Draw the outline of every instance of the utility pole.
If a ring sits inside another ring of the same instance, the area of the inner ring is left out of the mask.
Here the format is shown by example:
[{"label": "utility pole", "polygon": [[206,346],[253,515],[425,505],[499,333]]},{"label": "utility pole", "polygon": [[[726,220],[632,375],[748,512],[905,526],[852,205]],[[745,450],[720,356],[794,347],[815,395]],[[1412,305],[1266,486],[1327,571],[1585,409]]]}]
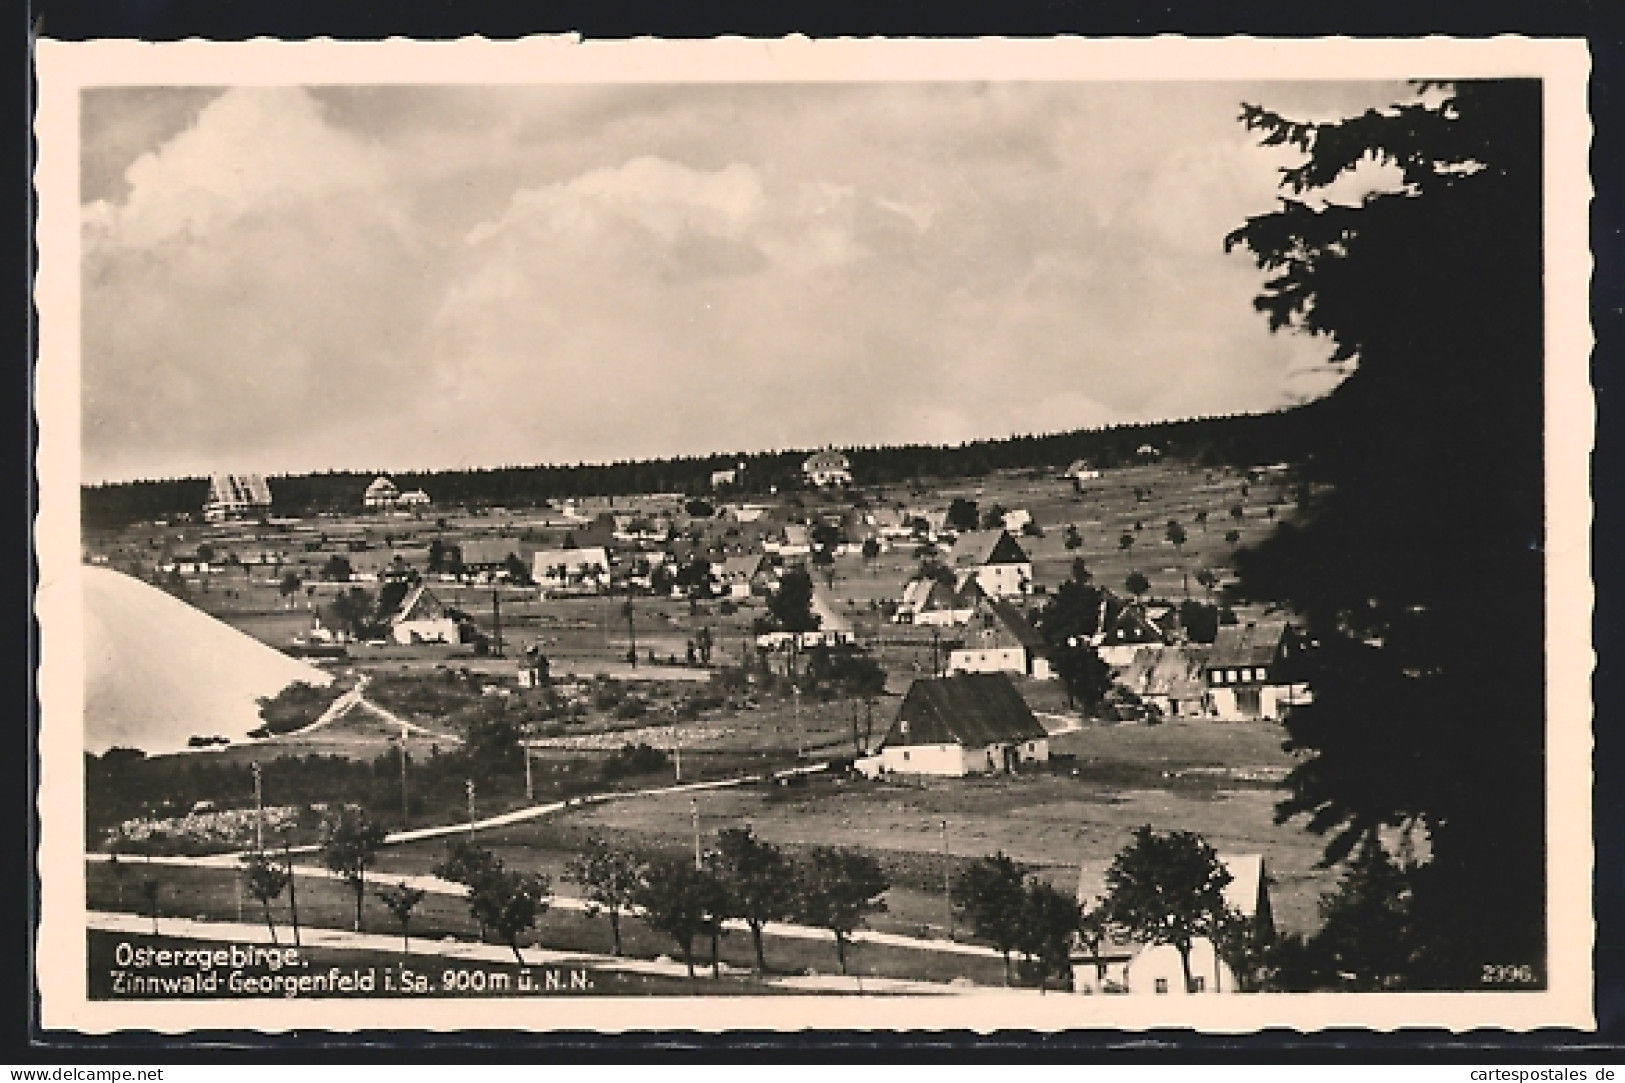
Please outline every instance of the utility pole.
[{"label": "utility pole", "polygon": [[681,783],[682,779],[681,746],[681,738],[677,715],[677,708],[671,708],[673,716],[672,725],[672,734],[674,749],[675,783]]},{"label": "utility pole", "polygon": [[932,678],[940,676],[939,649],[939,631],[937,627],[933,625],[932,634]]},{"label": "utility pole", "polygon": [[699,818],[696,798],[691,798],[691,813],[693,832],[695,867],[697,871],[703,871],[703,865],[699,827]]},{"label": "utility pole", "polygon": [[951,889],[951,866],[949,858],[948,837],[948,821],[944,818],[941,822],[941,835],[942,841],[944,894],[947,913],[948,936],[950,940],[954,939],[954,916]]},{"label": "utility pole", "polygon": [[300,939],[296,892],[296,872],[293,862],[291,850],[291,833],[284,833],[283,837],[284,859],[284,865],[288,878],[290,913],[293,929],[295,947],[301,946]]},{"label": "utility pole", "polygon": [[493,630],[494,646],[494,655],[500,658],[503,654],[503,644],[502,640],[499,591],[497,584],[493,582],[492,587]]},{"label": "utility pole", "polygon": [[262,792],[262,777],[260,764],[256,760],[250,764],[253,778],[256,814],[255,829],[256,852],[263,854],[263,834],[264,818]]},{"label": "utility pole", "polygon": [[476,813],[475,795],[476,789],[473,779],[467,779],[465,783],[468,809],[469,825],[469,832],[471,836],[475,833]]},{"label": "utility pole", "polygon": [[407,748],[408,732],[403,721],[398,748],[399,753],[400,781],[402,807],[403,827],[409,826],[409,806],[407,778],[408,774],[408,757]]},{"label": "utility pole", "polygon": [[634,670],[637,666],[637,647],[635,635],[634,608],[631,590],[629,585],[627,597],[624,607],[624,611],[629,631],[629,641],[628,660]]},{"label": "utility pole", "polygon": [[798,739],[798,747],[797,756],[798,760],[805,756],[805,750],[804,731],[802,727],[799,707],[801,695],[799,685],[793,685],[794,722]]},{"label": "utility pole", "polygon": [[521,742],[524,756],[525,774],[525,788],[527,803],[534,803],[534,797],[533,774],[530,743],[528,739]]}]

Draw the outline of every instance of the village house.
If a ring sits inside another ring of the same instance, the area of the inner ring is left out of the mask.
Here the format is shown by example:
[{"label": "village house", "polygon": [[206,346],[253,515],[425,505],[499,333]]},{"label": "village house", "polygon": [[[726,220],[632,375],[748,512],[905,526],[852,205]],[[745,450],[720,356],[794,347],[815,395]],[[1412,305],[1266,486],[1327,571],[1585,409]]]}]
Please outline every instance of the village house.
[{"label": "village house", "polygon": [[1043,655],[1044,646],[1042,638],[1020,610],[1006,600],[984,597],[965,627],[962,644],[949,652],[947,667],[949,673],[981,673],[1008,672],[1041,679],[1049,679],[1053,676],[1048,660]]},{"label": "village house", "polygon": [[211,478],[209,495],[203,507],[203,516],[206,522],[217,523],[263,514],[269,511],[272,501],[270,489],[264,477],[258,474],[238,474],[216,473]]},{"label": "village house", "polygon": [[1269,620],[1221,626],[1204,666],[1209,714],[1226,721],[1280,720],[1292,706],[1308,702],[1312,695],[1306,683],[1292,679],[1290,660],[1310,647],[1305,637],[1284,620]]},{"label": "village house", "polygon": [[457,621],[430,591],[427,585],[421,583],[409,589],[394,613],[387,618],[391,638],[396,644],[406,645],[428,643],[459,643],[460,629]]},{"label": "village house", "polygon": [[[1198,936],[1190,946],[1191,989],[1185,987],[1183,964],[1178,949],[1171,945],[1142,943],[1120,936],[1100,946],[1097,954],[1076,943],[1071,957],[1074,991],[1081,994],[1183,995],[1240,992],[1234,972],[1220,959],[1211,940]],[[1269,891],[1269,879],[1262,854],[1218,854],[1218,860],[1232,878],[1223,890],[1224,902],[1254,924],[1255,933],[1266,942],[1273,936],[1274,926]],[[1106,867],[1085,865],[1080,872],[1077,901],[1086,910],[1096,909],[1107,895]]]},{"label": "village house", "polygon": [[968,574],[960,577],[958,584],[947,582],[932,576],[917,576],[905,584],[903,596],[893,617],[894,623],[907,623],[932,626],[947,626],[960,625],[970,620],[979,601],[986,597],[975,577]]},{"label": "village house", "polygon": [[772,569],[763,553],[727,556],[719,565],[713,565],[712,575],[720,595],[738,600],[752,596],[765,594],[774,580]]},{"label": "village house", "polygon": [[1030,512],[1024,509],[1015,509],[1004,512],[1002,519],[1002,527],[1014,535],[1019,535],[1031,524],[1036,523]]},{"label": "village house", "polygon": [[489,579],[497,577],[510,570],[510,561],[516,561],[529,565],[528,558],[535,546],[523,544],[516,538],[468,538],[459,543],[458,548],[463,574],[468,577]]},{"label": "village house", "polygon": [[584,526],[573,528],[565,534],[564,549],[575,548],[586,549],[599,548],[609,550],[615,548],[619,540],[616,536],[619,526],[613,513],[605,511],[597,514]]},{"label": "village house", "polygon": [[421,489],[416,489],[402,492],[397,500],[397,507],[402,509],[419,510],[430,506],[431,500],[427,493]]},{"label": "village house", "polygon": [[731,488],[737,484],[738,472],[736,468],[711,471],[709,484],[712,490],[720,490],[724,488]]},{"label": "village house", "polygon": [[1174,718],[1200,717],[1207,713],[1208,705],[1204,666],[1211,648],[1200,646],[1158,646],[1139,647],[1125,668],[1116,675],[1116,681],[1153,706],[1165,717]]},{"label": "village house", "polygon": [[[1108,664],[1115,667],[1123,667],[1131,664],[1138,652],[1144,648],[1165,646],[1172,642],[1171,630],[1153,618],[1147,607],[1135,602],[1123,603],[1108,593],[1103,599],[1098,631],[1093,638],[1097,654]],[[1162,607],[1161,613],[1169,612],[1168,607]]]},{"label": "village house", "polygon": [[1078,459],[1071,463],[1061,477],[1073,481],[1074,489],[1081,492],[1084,488],[1083,483],[1087,481],[1098,480],[1101,476],[1101,470],[1095,467],[1086,459]]},{"label": "village house", "polygon": [[815,453],[804,461],[802,469],[807,482],[816,488],[846,487],[853,484],[850,461],[846,455],[833,449],[826,449]]},{"label": "village house", "polygon": [[1018,691],[1004,673],[960,673],[938,678],[915,679],[874,755],[859,760],[855,766],[865,774],[895,773],[961,777],[970,774],[1012,772],[1021,764],[1049,760],[1048,735]]},{"label": "village house", "polygon": [[970,530],[955,540],[950,559],[954,569],[973,573],[984,593],[994,597],[1020,596],[1032,592],[1033,566],[1030,558],[1007,530]]},{"label": "village house", "polygon": [[400,491],[393,481],[383,476],[378,476],[366,487],[363,497],[363,505],[369,510],[390,510],[396,506],[400,497]]},{"label": "village house", "polygon": [[608,551],[602,547],[545,549],[534,552],[532,563],[532,578],[543,590],[582,593],[598,593],[609,586],[612,562]]}]

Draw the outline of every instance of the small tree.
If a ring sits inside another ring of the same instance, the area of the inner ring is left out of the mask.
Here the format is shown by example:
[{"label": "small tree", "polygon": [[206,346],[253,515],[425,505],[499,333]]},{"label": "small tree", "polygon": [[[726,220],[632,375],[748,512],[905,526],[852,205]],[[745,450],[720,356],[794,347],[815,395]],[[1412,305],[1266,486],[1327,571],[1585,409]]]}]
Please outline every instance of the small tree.
[{"label": "small tree", "polygon": [[795,899],[791,865],[778,847],[755,836],[747,825],[739,828],[726,828],[719,833],[715,867],[717,875],[750,929],[758,974],[766,972],[762,933],[766,923],[785,919],[792,911]]},{"label": "small tree", "polygon": [[1083,540],[1079,531],[1075,524],[1068,524],[1064,532],[1064,547],[1068,550],[1075,550],[1082,547]]},{"label": "small tree", "polygon": [[1418,945],[1412,927],[1410,882],[1404,871],[1390,858],[1374,834],[1367,836],[1351,858],[1335,892],[1323,894],[1319,906],[1323,926],[1310,942],[1310,950],[1327,961],[1327,969],[1344,977],[1342,987],[1362,991],[1403,989],[1407,975],[1413,972]]},{"label": "small tree", "polygon": [[244,875],[251,895],[261,903],[273,944],[277,944],[277,936],[270,904],[281,896],[291,880],[290,872],[269,860],[264,854],[255,852],[244,856]]},{"label": "small tree", "polygon": [[382,901],[399,922],[403,938],[403,951],[410,953],[409,938],[409,924],[413,911],[426,896],[426,892],[402,881],[392,888],[387,888],[376,892],[377,897]]},{"label": "small tree", "polygon": [[1131,550],[1136,540],[1133,533],[1125,531],[1120,536],[1118,540],[1119,549],[1125,552]]},{"label": "small tree", "polygon": [[1125,578],[1125,589],[1137,599],[1149,592],[1150,586],[1149,581],[1143,573],[1134,570]]},{"label": "small tree", "polygon": [[551,886],[550,877],[539,873],[520,873],[505,869],[499,869],[470,888],[470,906],[483,924],[495,932],[509,946],[520,966],[524,963],[518,944],[519,935],[535,927],[540,915],[547,910]]},{"label": "small tree", "polygon": [[1180,954],[1186,992],[1194,988],[1189,957],[1193,941],[1211,931],[1215,916],[1225,912],[1224,888],[1232,879],[1212,847],[1196,834],[1180,830],[1159,836],[1148,824],[1134,831],[1133,841],[1118,854],[1106,874],[1108,892],[1105,905],[1109,920],[1149,943],[1173,945]]},{"label": "small tree", "polygon": [[1023,883],[1028,870],[1002,852],[993,856],[980,858],[961,873],[952,886],[950,898],[972,927],[974,935],[990,942],[1003,957],[1006,986],[1011,983],[1011,952],[1019,948],[1022,929]]},{"label": "small tree", "polygon": [[1225,542],[1233,547],[1238,544],[1241,538],[1240,532],[1235,529],[1231,529],[1226,532],[1225,537]]},{"label": "small tree", "polygon": [[1032,876],[1024,885],[1018,915],[1017,944],[1024,957],[1024,968],[1030,977],[1037,977],[1041,994],[1045,991],[1051,976],[1065,981],[1070,975],[1070,948],[1080,922],[1080,909],[1075,898]]},{"label": "small tree", "polygon": [[670,936],[679,945],[690,979],[694,977],[692,947],[694,938],[707,928],[707,905],[711,888],[707,874],[695,868],[692,862],[671,858],[663,858],[652,862],[635,896],[635,902],[642,909],[646,923],[651,927]]},{"label": "small tree", "polygon": [[583,887],[587,898],[587,911],[590,916],[607,915],[612,932],[613,952],[617,957],[622,954],[620,916],[632,906],[643,883],[643,866],[632,852],[612,845],[598,835],[589,835],[582,854],[567,863],[565,874],[567,880]]},{"label": "small tree", "polygon": [[446,857],[432,869],[434,875],[446,880],[464,885],[468,890],[471,914],[479,925],[481,940],[485,941],[489,927],[484,909],[473,905],[474,892],[503,872],[503,863],[493,852],[464,838],[449,843]]},{"label": "small tree", "polygon": [[979,518],[977,502],[962,498],[953,498],[947,510],[945,521],[946,526],[956,531],[969,531],[977,528]]},{"label": "small tree", "polygon": [[355,931],[361,931],[366,869],[372,864],[385,837],[383,826],[369,820],[364,810],[353,806],[347,806],[324,824],[321,851],[325,866],[346,881],[355,893]]},{"label": "small tree", "polygon": [[1217,574],[1211,568],[1203,568],[1198,570],[1195,577],[1197,581],[1207,593],[1210,599],[1219,581]]},{"label": "small tree", "polygon": [[864,923],[868,914],[886,911],[886,903],[881,897],[891,884],[875,859],[859,851],[815,846],[811,851],[809,861],[799,869],[797,911],[803,922],[830,930],[834,935],[841,974],[847,973],[846,943],[852,932]]},{"label": "small tree", "polygon": [[1078,943],[1088,954],[1095,967],[1097,983],[1103,983],[1106,973],[1106,964],[1101,950],[1110,936],[1112,926],[1105,905],[1099,905],[1080,911],[1077,929]]}]

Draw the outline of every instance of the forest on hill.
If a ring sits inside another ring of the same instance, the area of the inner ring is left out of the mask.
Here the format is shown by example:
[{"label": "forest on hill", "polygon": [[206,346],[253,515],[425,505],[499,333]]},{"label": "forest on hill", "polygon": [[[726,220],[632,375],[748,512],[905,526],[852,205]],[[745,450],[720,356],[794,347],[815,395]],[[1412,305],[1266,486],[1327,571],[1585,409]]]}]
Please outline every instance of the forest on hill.
[{"label": "forest on hill", "polygon": [[[970,441],[955,445],[912,445],[846,448],[859,485],[887,485],[923,478],[978,477],[999,470],[1062,469],[1079,458],[1105,469],[1132,460],[1140,446],[1150,444],[1166,457],[1215,466],[1301,460],[1317,421],[1316,403],[1268,413],[1122,425],[1062,433]],[[663,492],[694,494],[709,492],[712,472],[740,467],[733,493],[745,496],[798,487],[807,450],[731,453],[600,464],[544,465],[390,473],[402,490],[424,488],[438,505],[526,507],[557,499]],[[109,483],[81,487],[81,515],[85,530],[111,530],[136,522],[199,512],[209,494],[207,477]],[[270,477],[274,515],[292,516],[358,509],[363,490],[378,472],[341,471]]]}]

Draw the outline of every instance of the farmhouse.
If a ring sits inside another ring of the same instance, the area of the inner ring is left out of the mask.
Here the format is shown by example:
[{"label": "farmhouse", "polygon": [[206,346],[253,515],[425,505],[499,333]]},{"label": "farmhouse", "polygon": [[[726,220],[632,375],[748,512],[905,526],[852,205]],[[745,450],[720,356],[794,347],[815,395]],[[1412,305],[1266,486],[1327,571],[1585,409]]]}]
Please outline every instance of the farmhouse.
[{"label": "farmhouse", "polygon": [[893,622],[938,626],[960,625],[970,620],[978,602],[986,596],[973,576],[965,575],[957,586],[931,576],[916,576],[905,585],[903,597],[893,617]]},{"label": "farmhouse", "polygon": [[209,496],[203,508],[205,522],[218,523],[268,512],[272,502],[269,486],[263,476],[258,474],[236,474],[216,473],[211,479]]},{"label": "farmhouse", "polygon": [[1294,705],[1308,702],[1311,692],[1306,684],[1289,678],[1290,660],[1310,647],[1303,635],[1281,619],[1221,626],[1204,668],[1209,713],[1225,721],[1258,720],[1279,720]]},{"label": "farmhouse", "polygon": [[726,469],[710,472],[710,487],[714,490],[735,486],[737,482],[738,471],[734,469]]},{"label": "farmhouse", "polygon": [[1095,467],[1086,459],[1078,459],[1069,465],[1062,477],[1072,481],[1075,489],[1081,491],[1083,487],[1082,483],[1091,480],[1098,480],[1101,476],[1101,471]]},{"label": "farmhouse", "polygon": [[568,590],[581,593],[596,593],[608,586],[612,563],[608,551],[602,547],[547,549],[535,551],[532,564],[532,578],[539,586],[549,590]]},{"label": "farmhouse", "polygon": [[1028,594],[1032,589],[1033,566],[1030,558],[1007,530],[966,531],[955,542],[951,556],[953,568],[972,573],[984,592],[993,597],[1006,597]]},{"label": "farmhouse", "polygon": [[1099,633],[1095,636],[1097,652],[1103,661],[1117,667],[1129,665],[1141,649],[1166,645],[1170,640],[1169,630],[1157,622],[1146,608],[1138,603],[1121,603],[1109,595],[1103,602]]},{"label": "farmhouse", "polygon": [[840,487],[849,486],[853,483],[850,460],[841,452],[831,449],[825,449],[810,456],[803,464],[803,474],[809,483],[818,488]]},{"label": "farmhouse", "polygon": [[1040,679],[1049,679],[1052,675],[1048,660],[1042,656],[1043,641],[1022,612],[1008,601],[984,597],[967,624],[963,644],[949,652],[948,673],[983,673],[1004,672],[1017,673]]},{"label": "farmhouse", "polygon": [[1166,717],[1192,717],[1207,714],[1208,706],[1204,673],[1209,648],[1198,646],[1145,646],[1137,650],[1129,663],[1116,677],[1117,682],[1156,707]]},{"label": "farmhouse", "polygon": [[[1074,948],[1072,959],[1075,992],[1086,994],[1178,995],[1208,993],[1232,993],[1240,991],[1233,971],[1220,960],[1211,940],[1200,936],[1191,943],[1190,962],[1193,989],[1185,989],[1183,965],[1178,949],[1170,945],[1147,944],[1121,937],[1101,946],[1098,956],[1081,945]],[[1274,934],[1274,926],[1268,887],[1270,881],[1261,854],[1218,854],[1218,860],[1232,878],[1223,890],[1224,902],[1254,924],[1255,933],[1267,942]],[[1098,907],[1106,895],[1105,867],[1085,866],[1081,869],[1077,899],[1086,910]]]},{"label": "farmhouse", "polygon": [[384,510],[395,508],[400,498],[400,491],[393,481],[383,476],[378,476],[367,486],[363,496],[363,506],[369,509]]},{"label": "farmhouse", "polygon": [[728,598],[740,599],[765,593],[773,581],[772,570],[763,553],[728,556],[719,565],[713,565],[713,576],[721,593]]},{"label": "farmhouse", "polygon": [[961,777],[968,774],[1014,771],[1020,763],[1048,760],[1048,734],[1004,673],[961,673],[944,677],[914,680],[906,694],[897,717],[885,735],[875,755],[859,762],[859,770]]},{"label": "farmhouse", "polygon": [[424,583],[410,589],[402,599],[398,609],[388,619],[391,637],[395,643],[405,645],[424,643],[458,643],[460,639],[459,625]]},{"label": "farmhouse", "polygon": [[397,501],[397,506],[406,509],[419,509],[428,507],[431,503],[430,497],[423,489],[416,489],[401,493]]},{"label": "farmhouse", "polygon": [[464,574],[474,576],[495,576],[508,569],[510,560],[524,561],[525,555],[517,538],[469,538],[459,544],[459,554]]}]

